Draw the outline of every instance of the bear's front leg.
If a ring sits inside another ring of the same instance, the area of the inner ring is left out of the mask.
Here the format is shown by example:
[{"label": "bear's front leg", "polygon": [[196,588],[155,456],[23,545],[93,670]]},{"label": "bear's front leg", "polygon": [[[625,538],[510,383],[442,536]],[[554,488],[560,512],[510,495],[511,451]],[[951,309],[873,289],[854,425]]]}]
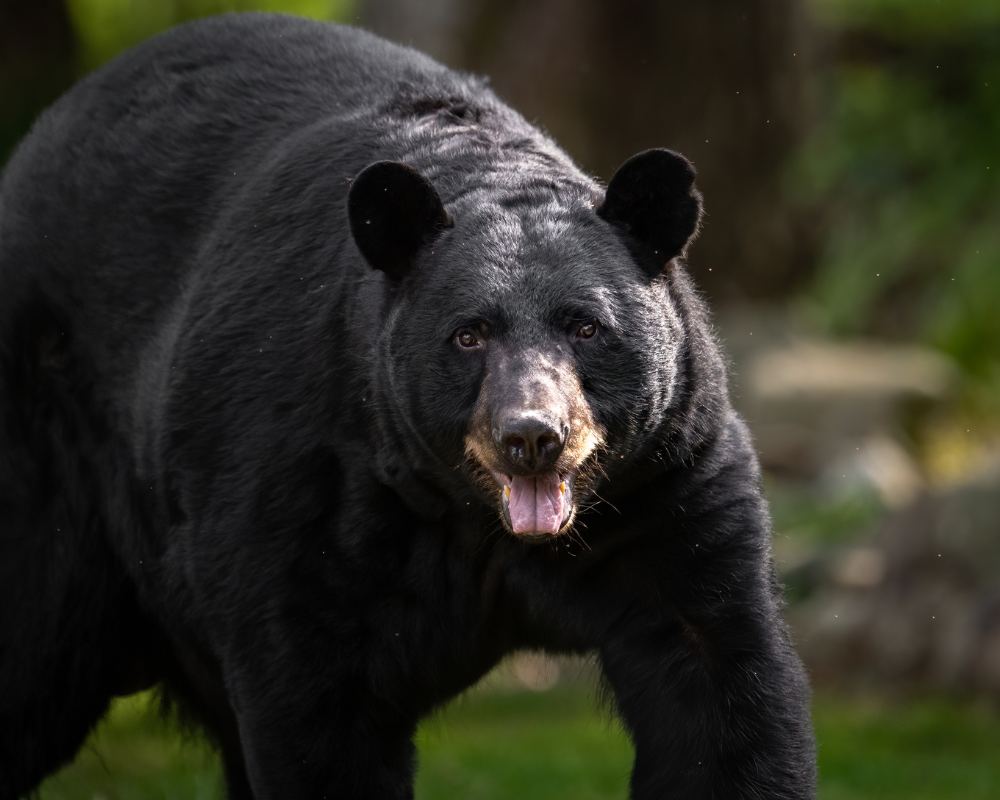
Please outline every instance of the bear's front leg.
[{"label": "bear's front leg", "polygon": [[412,800],[415,752],[412,740],[417,721],[403,707],[375,694],[372,683],[378,667],[365,671],[359,661],[338,665],[338,650],[273,654],[265,663],[248,664],[229,672],[230,696],[237,716],[248,777],[255,800],[292,800],[320,798],[358,800]]},{"label": "bear's front leg", "polygon": [[664,587],[667,605],[647,614],[640,609],[627,617],[601,649],[602,666],[636,750],[630,793],[635,800],[708,800],[712,798],[731,800],[806,800],[815,796],[814,744],[809,715],[809,690],[800,661],[791,646],[768,585],[755,585],[732,574],[727,583],[696,587],[710,596],[708,602],[686,605]]}]

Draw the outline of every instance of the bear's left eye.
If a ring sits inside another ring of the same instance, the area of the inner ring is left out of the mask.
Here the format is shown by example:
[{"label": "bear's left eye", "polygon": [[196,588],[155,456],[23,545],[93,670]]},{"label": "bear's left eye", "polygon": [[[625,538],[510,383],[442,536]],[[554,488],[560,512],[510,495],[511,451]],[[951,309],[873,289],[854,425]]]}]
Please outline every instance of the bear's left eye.
[{"label": "bear's left eye", "polygon": [[599,325],[596,320],[591,320],[577,325],[574,332],[574,335],[576,339],[586,340],[592,338],[597,333]]},{"label": "bear's left eye", "polygon": [[473,349],[482,346],[482,338],[478,332],[471,328],[461,328],[454,334],[454,339],[461,348],[466,349]]}]

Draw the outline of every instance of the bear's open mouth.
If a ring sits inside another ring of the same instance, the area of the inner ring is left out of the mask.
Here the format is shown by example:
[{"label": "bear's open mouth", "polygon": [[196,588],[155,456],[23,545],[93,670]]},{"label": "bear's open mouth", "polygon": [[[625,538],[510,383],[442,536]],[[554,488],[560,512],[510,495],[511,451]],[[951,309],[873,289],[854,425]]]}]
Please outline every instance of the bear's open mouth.
[{"label": "bear's open mouth", "polygon": [[500,501],[504,521],[514,534],[526,538],[544,538],[558,535],[571,525],[575,508],[573,500],[573,475],[552,472],[529,476],[513,476],[494,472],[494,477],[501,486]]}]

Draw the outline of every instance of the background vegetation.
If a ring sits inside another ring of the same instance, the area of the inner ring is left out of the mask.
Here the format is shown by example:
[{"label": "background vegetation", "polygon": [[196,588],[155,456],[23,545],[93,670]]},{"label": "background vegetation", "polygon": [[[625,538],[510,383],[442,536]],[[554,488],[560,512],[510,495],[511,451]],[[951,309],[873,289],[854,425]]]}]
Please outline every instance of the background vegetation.
[{"label": "background vegetation", "polygon": [[[702,3],[581,0],[434,0],[5,0],[0,7],[0,164],[39,112],[83,73],[156,32],[186,19],[227,10],[271,10],[357,23],[422,48],[454,66],[488,73],[499,93],[551,131],[587,171],[606,177],[630,152],[661,143],[693,157],[710,210],[705,232],[691,254],[691,269],[712,300],[734,365],[736,399],[758,436],[775,513],[777,554],[789,588],[791,618],[817,685],[816,717],[823,799],[999,798],[1000,601],[995,576],[1000,573],[1000,455],[1000,5],[993,0],[708,0]],[[507,668],[421,728],[418,797],[624,798],[631,751],[619,728],[595,707],[588,670],[541,692],[530,671]],[[222,789],[216,759],[204,741],[158,718],[145,694],[119,700],[73,764],[42,786],[41,799],[218,798]]]},{"label": "background vegetation", "polygon": [[960,365],[968,379],[965,398],[981,416],[995,417],[1000,402],[1000,308],[1000,270],[996,259],[1000,249],[1000,164],[1000,6],[990,0],[962,0],[948,3],[893,0],[823,0],[815,5],[821,20],[838,32],[835,68],[822,76],[822,95],[828,104],[793,173],[800,196],[824,209],[831,235],[824,237],[816,278],[804,299],[815,322],[838,334],[875,334],[918,341],[942,350]]}]

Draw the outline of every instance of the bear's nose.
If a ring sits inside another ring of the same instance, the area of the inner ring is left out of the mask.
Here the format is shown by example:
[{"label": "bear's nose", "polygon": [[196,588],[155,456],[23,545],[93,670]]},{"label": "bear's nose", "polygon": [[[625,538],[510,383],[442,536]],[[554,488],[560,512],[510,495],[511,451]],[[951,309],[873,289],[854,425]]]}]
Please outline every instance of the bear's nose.
[{"label": "bear's nose", "polygon": [[515,471],[524,472],[543,472],[552,470],[565,445],[567,430],[565,425],[557,427],[539,415],[531,413],[524,413],[508,418],[494,429],[494,436],[497,446]]}]

